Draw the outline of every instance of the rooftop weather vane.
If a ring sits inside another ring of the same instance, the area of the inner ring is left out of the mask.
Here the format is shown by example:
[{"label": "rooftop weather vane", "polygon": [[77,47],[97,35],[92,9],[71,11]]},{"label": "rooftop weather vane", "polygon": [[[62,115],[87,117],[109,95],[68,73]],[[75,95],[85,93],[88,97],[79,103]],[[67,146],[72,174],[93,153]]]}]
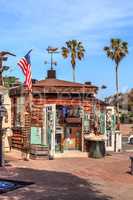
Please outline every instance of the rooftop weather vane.
[{"label": "rooftop weather vane", "polygon": [[[51,54],[51,61],[50,62],[51,70],[53,70],[53,65],[55,65],[56,67],[57,63],[57,62],[53,60],[53,54],[59,53],[58,48],[54,48],[49,46],[47,49],[46,49],[49,54]],[[48,64],[47,60],[46,62],[45,60],[44,64]]]}]

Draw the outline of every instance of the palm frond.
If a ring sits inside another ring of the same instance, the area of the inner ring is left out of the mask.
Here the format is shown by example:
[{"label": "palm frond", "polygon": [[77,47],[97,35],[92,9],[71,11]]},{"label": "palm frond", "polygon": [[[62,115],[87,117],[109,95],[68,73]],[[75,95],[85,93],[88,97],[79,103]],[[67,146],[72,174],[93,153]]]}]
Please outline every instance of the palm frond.
[{"label": "palm frond", "polygon": [[62,51],[60,52],[62,52],[62,56],[65,58],[67,58],[69,54],[69,52],[68,48],[64,47],[62,47]]},{"label": "palm frond", "polygon": [[109,49],[109,47],[107,46],[106,47],[105,46],[103,50],[105,51],[108,51]]},{"label": "palm frond", "polygon": [[[75,70],[76,63],[76,59],[83,60],[81,59],[85,56],[84,55],[85,50],[83,45],[82,42],[81,42],[77,40],[70,40],[66,42],[66,47],[62,47],[62,55],[65,59],[66,58],[69,56],[71,57],[71,64],[73,69]],[[74,78],[73,79],[74,81]]]},{"label": "palm frond", "polygon": [[83,60],[81,59],[84,58],[84,53],[79,51],[78,53],[77,51],[77,56],[79,60]]},{"label": "palm frond", "polygon": [[115,38],[117,39],[112,38],[110,42],[110,47],[106,46],[108,47],[104,47],[104,51],[106,51],[107,56],[113,60],[114,60],[116,64],[120,64],[118,63],[125,57],[128,52],[128,43],[124,41],[120,40],[122,39]]}]

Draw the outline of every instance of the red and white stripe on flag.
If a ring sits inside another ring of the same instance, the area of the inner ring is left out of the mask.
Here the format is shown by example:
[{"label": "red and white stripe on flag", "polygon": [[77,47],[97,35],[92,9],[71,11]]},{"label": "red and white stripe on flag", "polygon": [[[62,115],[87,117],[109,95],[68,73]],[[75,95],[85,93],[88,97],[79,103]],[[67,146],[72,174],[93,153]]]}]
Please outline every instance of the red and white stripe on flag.
[{"label": "red and white stripe on flag", "polygon": [[30,90],[31,92],[32,88],[32,82],[31,69],[31,65],[29,61],[28,63],[28,61],[24,56],[23,59],[22,57],[18,63],[17,63],[20,67],[25,76],[25,85],[27,86],[28,90]]}]

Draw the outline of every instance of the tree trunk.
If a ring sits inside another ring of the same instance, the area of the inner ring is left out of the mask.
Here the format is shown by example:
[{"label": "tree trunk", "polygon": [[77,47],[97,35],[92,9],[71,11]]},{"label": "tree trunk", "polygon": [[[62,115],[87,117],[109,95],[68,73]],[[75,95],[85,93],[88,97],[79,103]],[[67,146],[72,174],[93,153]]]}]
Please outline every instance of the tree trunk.
[{"label": "tree trunk", "polygon": [[116,64],[116,109],[117,123],[117,128],[119,131],[120,127],[120,123],[119,110],[119,85],[118,72],[118,64]]},{"label": "tree trunk", "polygon": [[75,67],[71,67],[73,68],[73,82],[75,82]]}]

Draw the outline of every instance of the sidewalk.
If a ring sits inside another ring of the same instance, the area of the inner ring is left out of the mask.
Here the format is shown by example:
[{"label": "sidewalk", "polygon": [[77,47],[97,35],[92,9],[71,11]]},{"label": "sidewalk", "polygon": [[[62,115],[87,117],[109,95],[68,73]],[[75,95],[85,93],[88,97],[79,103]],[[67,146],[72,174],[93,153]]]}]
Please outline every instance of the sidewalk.
[{"label": "sidewalk", "polygon": [[2,178],[6,178],[25,181],[30,181],[36,183],[24,188],[18,189],[0,196],[0,199],[5,200],[46,200],[109,200],[113,199],[116,200],[133,200],[133,177],[128,173],[129,171],[130,162],[129,157],[132,153],[124,153],[114,154],[101,159],[94,159],[82,157],[83,158],[60,158],[53,160],[35,160],[25,161],[21,160],[21,154],[16,151],[14,151],[6,156],[9,161],[10,166],[2,170],[0,174]]}]

